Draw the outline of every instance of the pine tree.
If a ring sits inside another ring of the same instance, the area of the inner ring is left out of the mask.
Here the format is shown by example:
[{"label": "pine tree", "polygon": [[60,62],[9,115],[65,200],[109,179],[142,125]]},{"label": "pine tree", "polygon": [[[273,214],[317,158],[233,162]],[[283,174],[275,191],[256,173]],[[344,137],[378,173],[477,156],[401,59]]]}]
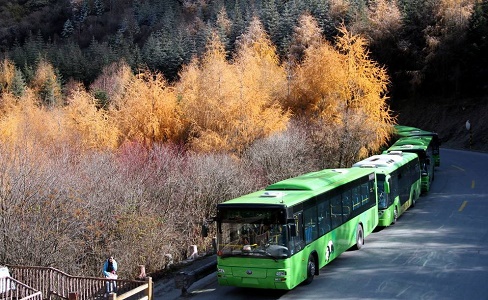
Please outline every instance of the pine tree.
[{"label": "pine tree", "polygon": [[63,103],[61,91],[61,84],[58,76],[55,70],[52,65],[48,62],[46,60],[42,59],[39,64],[35,73],[35,75],[31,84],[34,90],[39,97],[43,104],[49,107],[61,106]]},{"label": "pine tree", "polygon": [[69,19],[64,23],[62,33],[61,31],[61,36],[65,38],[69,38],[73,34],[74,30],[74,27],[72,23],[71,19]]},{"label": "pine tree", "polygon": [[11,88],[12,94],[18,98],[21,98],[24,94],[27,87],[24,77],[21,71],[17,68],[15,68],[15,75],[12,81],[12,85]]},{"label": "pine tree", "polygon": [[94,0],[95,12],[96,16],[102,16],[105,10],[105,5],[103,0]]}]

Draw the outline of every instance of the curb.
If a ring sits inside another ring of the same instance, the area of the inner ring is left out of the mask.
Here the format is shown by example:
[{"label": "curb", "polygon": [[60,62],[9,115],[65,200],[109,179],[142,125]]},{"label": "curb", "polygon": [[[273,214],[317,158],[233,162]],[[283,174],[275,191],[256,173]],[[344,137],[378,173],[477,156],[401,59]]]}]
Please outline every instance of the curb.
[{"label": "curb", "polygon": [[153,299],[158,300],[172,300],[188,298],[193,290],[197,289],[206,285],[212,280],[216,278],[216,270],[217,260],[215,255],[211,255],[200,260],[196,260],[191,263],[169,278],[154,282]]}]

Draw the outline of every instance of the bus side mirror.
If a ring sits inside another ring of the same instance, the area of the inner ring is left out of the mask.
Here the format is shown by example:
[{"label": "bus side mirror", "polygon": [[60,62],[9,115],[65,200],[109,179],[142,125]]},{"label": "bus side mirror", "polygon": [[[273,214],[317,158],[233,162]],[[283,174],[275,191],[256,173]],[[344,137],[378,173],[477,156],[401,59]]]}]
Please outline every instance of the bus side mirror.
[{"label": "bus side mirror", "polygon": [[208,229],[209,231],[208,225],[209,224],[206,223],[202,224],[201,231],[201,236],[204,237],[208,237]]}]

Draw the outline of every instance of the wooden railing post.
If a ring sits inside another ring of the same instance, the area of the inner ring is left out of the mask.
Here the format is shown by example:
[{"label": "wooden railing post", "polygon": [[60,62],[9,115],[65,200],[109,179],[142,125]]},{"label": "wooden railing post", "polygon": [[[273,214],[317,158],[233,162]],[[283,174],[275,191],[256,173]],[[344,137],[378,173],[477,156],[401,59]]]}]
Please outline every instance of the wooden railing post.
[{"label": "wooden railing post", "polygon": [[117,294],[115,293],[111,293],[109,294],[108,295],[108,300],[116,300],[117,298]]},{"label": "wooden railing post", "polygon": [[71,300],[78,300],[79,298],[79,297],[78,293],[74,292],[70,292],[68,296],[68,299]]},{"label": "wooden railing post", "polygon": [[148,298],[148,300],[152,300],[153,298],[153,284],[152,277],[146,277],[145,279],[148,283],[148,287],[146,291],[146,295]]}]

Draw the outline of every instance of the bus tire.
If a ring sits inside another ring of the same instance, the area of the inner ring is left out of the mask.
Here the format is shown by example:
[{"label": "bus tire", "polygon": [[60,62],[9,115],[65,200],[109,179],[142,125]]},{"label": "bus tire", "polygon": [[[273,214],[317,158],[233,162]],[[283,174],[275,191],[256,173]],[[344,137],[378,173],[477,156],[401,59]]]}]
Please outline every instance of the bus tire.
[{"label": "bus tire", "polygon": [[414,192],[412,200],[412,205],[410,206],[415,207],[416,203],[416,198],[417,200],[416,193]]},{"label": "bus tire", "polygon": [[392,224],[395,224],[397,222],[398,218],[398,210],[396,206],[394,210]]},{"label": "bus tire", "polygon": [[312,282],[316,273],[317,263],[314,256],[311,254],[310,254],[307,265],[307,277],[304,283],[308,285],[309,284]]},{"label": "bus tire", "polygon": [[361,224],[358,224],[356,234],[356,243],[354,247],[354,249],[358,250],[361,249],[364,244],[364,233],[363,228]]}]

